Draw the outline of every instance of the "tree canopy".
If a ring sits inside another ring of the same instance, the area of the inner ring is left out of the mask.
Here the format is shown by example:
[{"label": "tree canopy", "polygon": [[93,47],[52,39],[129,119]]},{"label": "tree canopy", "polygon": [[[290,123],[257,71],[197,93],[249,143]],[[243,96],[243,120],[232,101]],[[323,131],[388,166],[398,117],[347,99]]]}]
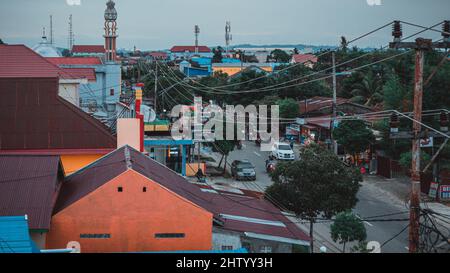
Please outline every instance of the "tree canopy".
[{"label": "tree canopy", "polygon": [[375,137],[371,129],[370,130],[363,120],[344,120],[339,123],[337,128],[333,130],[333,135],[338,144],[343,146],[346,152],[350,154],[354,154],[362,152],[368,149],[370,144],[373,144],[375,141]]},{"label": "tree canopy", "polygon": [[345,211],[347,212],[342,212],[337,215],[333,223],[330,227],[331,231],[331,236],[334,241],[343,244],[343,252],[345,253],[346,248],[346,244],[354,241],[363,242],[366,240],[367,236],[365,227],[363,222],[355,215],[349,211]]},{"label": "tree canopy", "polygon": [[317,145],[311,145],[310,147],[302,149],[300,155],[301,160],[278,164],[276,169],[271,175],[274,184],[266,190],[266,194],[280,203],[284,207],[295,213],[299,218],[310,220],[310,237],[313,237],[313,225],[318,217],[330,218],[339,213],[353,208],[357,204],[357,199],[356,195],[360,187],[362,180],[361,174],[354,168],[345,166],[334,153]]}]

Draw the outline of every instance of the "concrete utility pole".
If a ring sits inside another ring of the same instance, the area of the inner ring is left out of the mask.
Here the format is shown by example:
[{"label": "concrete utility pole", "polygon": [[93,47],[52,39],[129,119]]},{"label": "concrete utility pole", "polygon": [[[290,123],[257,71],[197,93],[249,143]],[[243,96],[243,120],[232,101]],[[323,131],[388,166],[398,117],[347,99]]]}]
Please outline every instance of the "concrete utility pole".
[{"label": "concrete utility pole", "polygon": [[332,142],[333,150],[336,155],[338,154],[338,146],[336,141],[334,140],[332,131],[333,131],[336,122],[337,116],[337,87],[336,70],[335,51],[333,51],[332,54],[333,77],[333,99],[332,108],[333,112],[332,123],[330,128],[331,130],[331,138]]},{"label": "concrete utility pole", "polygon": [[155,76],[154,93],[154,109],[156,114],[158,113],[157,110],[157,102],[158,98],[157,98],[158,96],[157,91],[158,85],[157,87],[158,81],[158,64],[156,60],[155,63]]},{"label": "concrete utility pole", "polygon": [[[415,42],[401,42],[402,33],[402,29],[400,21],[395,21],[394,23],[393,30],[394,42],[390,44],[390,48],[400,49],[398,48],[415,49],[415,73],[414,96],[414,119],[413,128],[412,151],[412,164],[410,207],[409,245],[409,252],[414,253],[418,252],[420,237],[419,231],[420,225],[420,204],[421,184],[420,180],[421,176],[421,151],[420,146],[421,134],[423,90],[424,82],[423,77],[425,52],[437,48],[450,48],[450,43],[444,39],[444,42],[440,43],[434,43],[429,39],[418,38]],[[443,35],[445,37],[445,23]]]}]

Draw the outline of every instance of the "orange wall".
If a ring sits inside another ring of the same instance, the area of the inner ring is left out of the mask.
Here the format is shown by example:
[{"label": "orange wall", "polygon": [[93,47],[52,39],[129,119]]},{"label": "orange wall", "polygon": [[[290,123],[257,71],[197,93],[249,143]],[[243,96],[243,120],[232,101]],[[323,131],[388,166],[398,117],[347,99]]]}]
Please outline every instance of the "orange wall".
[{"label": "orange wall", "polygon": [[95,161],[104,156],[104,154],[93,154],[91,155],[61,155],[61,159],[62,163],[65,173],[66,176],[71,174],[88,165]]},{"label": "orange wall", "polygon": [[[81,252],[132,252],[155,251],[196,250],[210,250],[212,246],[212,214],[132,170],[127,171],[53,216],[50,230],[47,236],[46,249],[55,249],[66,248],[68,241],[78,241],[81,245]],[[155,239],[155,233],[185,233],[185,238],[165,239]],[[81,239],[79,234],[111,234],[111,239]],[[118,186],[123,187],[123,192],[116,191]],[[147,192],[143,192],[143,187],[147,187]]]},{"label": "orange wall", "polygon": [[[238,73],[243,69],[241,66],[227,67],[214,67],[213,65],[213,72],[219,72],[225,73],[229,76],[232,76]],[[271,66],[264,66],[260,68],[270,73],[273,70]]]}]

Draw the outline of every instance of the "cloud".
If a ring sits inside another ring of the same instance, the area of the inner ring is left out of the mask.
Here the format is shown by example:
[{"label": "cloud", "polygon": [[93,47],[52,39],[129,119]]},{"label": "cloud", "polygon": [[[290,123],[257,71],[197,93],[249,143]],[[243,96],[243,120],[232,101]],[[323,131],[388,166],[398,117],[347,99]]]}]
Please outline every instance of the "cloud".
[{"label": "cloud", "polygon": [[66,3],[70,6],[80,6],[81,4],[81,0],[66,0]]}]

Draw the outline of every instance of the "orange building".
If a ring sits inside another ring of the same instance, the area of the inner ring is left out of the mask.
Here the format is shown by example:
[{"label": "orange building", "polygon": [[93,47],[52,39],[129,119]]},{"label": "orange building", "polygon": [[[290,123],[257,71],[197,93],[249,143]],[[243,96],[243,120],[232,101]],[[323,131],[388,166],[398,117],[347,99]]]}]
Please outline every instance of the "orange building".
[{"label": "orange building", "polygon": [[61,190],[55,208],[51,228],[47,236],[46,248],[51,249],[65,248],[69,242],[80,242],[81,252],[133,252],[156,251],[193,250],[212,250],[212,236],[213,214],[186,197],[194,186],[188,183],[180,176],[146,157],[130,147],[125,146],[70,176]]}]

